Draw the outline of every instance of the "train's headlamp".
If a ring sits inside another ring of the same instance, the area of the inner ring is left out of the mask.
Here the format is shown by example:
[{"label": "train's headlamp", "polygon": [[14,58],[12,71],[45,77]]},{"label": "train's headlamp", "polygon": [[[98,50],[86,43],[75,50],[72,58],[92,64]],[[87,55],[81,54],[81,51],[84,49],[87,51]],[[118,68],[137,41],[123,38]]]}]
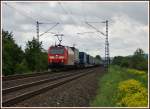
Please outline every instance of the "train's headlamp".
[{"label": "train's headlamp", "polygon": [[54,59],[54,56],[49,56],[50,59]]},{"label": "train's headlamp", "polygon": [[59,59],[64,59],[64,56],[59,56]]}]

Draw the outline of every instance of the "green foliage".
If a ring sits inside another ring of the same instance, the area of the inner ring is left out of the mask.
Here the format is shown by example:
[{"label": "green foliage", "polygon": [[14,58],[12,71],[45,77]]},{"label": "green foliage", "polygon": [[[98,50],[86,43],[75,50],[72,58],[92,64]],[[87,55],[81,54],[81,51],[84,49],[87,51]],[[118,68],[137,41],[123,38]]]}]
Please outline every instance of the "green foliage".
[{"label": "green foliage", "polygon": [[97,55],[94,57],[98,59],[101,60],[101,56],[100,55]]},{"label": "green foliage", "polygon": [[91,106],[98,107],[114,107],[118,106],[125,107],[123,106],[129,107],[133,107],[133,106],[137,107],[142,106],[147,106],[148,101],[147,98],[148,96],[147,87],[143,84],[148,82],[147,75],[148,74],[143,71],[138,71],[140,70],[122,68],[118,66],[110,66],[108,73],[106,73],[103,77],[99,78],[99,87],[97,91],[97,94],[93,101],[91,102]]},{"label": "green foliage", "polygon": [[47,52],[42,52],[41,55],[41,68],[42,70],[46,70],[48,66],[46,65],[48,64],[47,60],[47,56],[48,56]]},{"label": "green foliage", "polygon": [[130,65],[130,61],[131,57],[127,56],[129,57],[117,56],[115,57],[114,58],[112,64],[121,66],[122,67],[129,67]]},{"label": "green foliage", "polygon": [[144,51],[140,48],[138,48],[134,53],[134,55],[144,55]]},{"label": "green foliage", "polygon": [[46,69],[47,65],[47,54],[42,52],[42,42],[39,43],[34,37],[32,41],[28,41],[28,43],[26,45],[25,53],[25,57],[27,61],[28,65],[28,68],[32,71],[40,71]]},{"label": "green foliage", "polygon": [[147,73],[145,71],[141,71],[134,69],[127,69],[127,72],[130,74],[138,75],[142,76],[143,75]]},{"label": "green foliage", "polygon": [[123,56],[118,56],[114,57],[112,64],[121,65],[124,58]]},{"label": "green foliage", "polygon": [[15,69],[14,65],[15,66],[20,63],[21,63],[22,59],[24,55],[23,50],[22,52],[21,47],[18,47],[18,46],[13,39],[13,37],[12,33],[7,32],[9,31],[3,31],[2,29],[2,39],[3,37],[2,42],[3,46],[2,47],[2,52],[3,50],[2,56],[3,62],[2,60],[3,70],[3,75],[10,75],[15,73]]},{"label": "green foliage", "polygon": [[118,83],[127,78],[127,74],[123,72],[125,72],[125,69],[123,69],[117,66],[113,66],[113,67],[111,66],[108,73],[107,73],[101,78],[99,78],[99,87],[97,91],[97,95],[91,103],[91,106],[98,107],[111,107],[116,106],[116,101],[117,101],[116,97],[117,95],[117,91]]},{"label": "green foliage", "polygon": [[148,59],[146,58],[145,57],[144,51],[143,50],[139,48],[140,49],[138,49],[135,51],[133,56],[128,56],[124,57],[122,56],[118,56],[114,57],[112,64],[118,65],[122,67],[126,67],[133,68],[140,70],[144,70],[147,71],[148,69]]},{"label": "green foliage", "polygon": [[40,44],[34,37],[32,41],[28,41],[26,45],[27,45],[25,51],[25,52],[16,44],[13,38],[13,34],[6,31],[2,30],[2,39],[3,37],[2,44],[3,44],[2,51],[3,51],[2,55],[3,75],[7,75],[20,74],[29,72],[33,71],[37,71],[46,70],[47,68],[47,54],[46,52],[42,52],[42,45],[41,41]]},{"label": "green foliage", "polygon": [[148,60],[143,57],[145,56],[140,54],[136,54],[132,56],[131,62],[132,62],[130,66],[132,67],[130,68],[134,68],[140,70],[147,70],[148,68]]},{"label": "green foliage", "polygon": [[134,69],[127,69],[127,73],[131,79],[132,78],[133,78],[139,81],[147,88],[148,86],[148,81],[147,83],[148,79],[148,74],[144,71],[142,71]]},{"label": "green foliage", "polygon": [[23,61],[21,63],[17,64],[16,64],[15,68],[15,72],[18,74],[22,74],[28,72],[29,72],[29,71],[26,60],[24,58]]}]

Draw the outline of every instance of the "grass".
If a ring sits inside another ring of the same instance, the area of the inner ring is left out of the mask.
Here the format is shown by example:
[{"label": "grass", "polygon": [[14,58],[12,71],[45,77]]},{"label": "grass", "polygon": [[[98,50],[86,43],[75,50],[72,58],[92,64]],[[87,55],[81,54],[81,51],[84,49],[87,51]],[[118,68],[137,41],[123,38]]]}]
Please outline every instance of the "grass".
[{"label": "grass", "polygon": [[118,91],[118,87],[119,83],[125,80],[132,79],[130,78],[135,79],[141,82],[145,85],[147,85],[147,79],[143,79],[148,77],[147,76],[147,75],[142,78],[141,75],[139,76],[132,75],[127,72],[128,70],[124,68],[122,68],[118,66],[110,66],[109,72],[103,75],[103,77],[99,78],[99,88],[98,88],[96,97],[91,101],[90,105],[93,107],[113,107],[117,106],[118,107],[117,103],[118,97],[117,99]]},{"label": "grass", "polygon": [[[148,88],[148,73],[145,71],[141,71],[133,69],[127,69],[128,73],[128,76],[131,78],[133,78],[141,82],[144,86],[144,87]],[[132,71],[136,72],[138,73],[133,73]]]},{"label": "grass", "polygon": [[119,82],[126,79],[127,77],[127,76],[124,72],[123,70],[125,69],[121,69],[121,68],[117,66],[113,66],[113,67],[111,66],[108,73],[106,74],[101,78],[99,78],[99,84],[98,82],[99,86],[98,93],[95,99],[93,99],[95,100],[91,102],[91,106],[97,107],[98,105],[98,107],[111,106],[115,106],[116,97],[118,84]]}]

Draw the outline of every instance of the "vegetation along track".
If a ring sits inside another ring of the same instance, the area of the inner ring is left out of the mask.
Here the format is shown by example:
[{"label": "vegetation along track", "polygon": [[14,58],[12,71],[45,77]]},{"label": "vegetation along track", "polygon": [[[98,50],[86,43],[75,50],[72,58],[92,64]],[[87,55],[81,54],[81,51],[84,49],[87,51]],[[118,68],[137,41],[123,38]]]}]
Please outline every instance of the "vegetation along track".
[{"label": "vegetation along track", "polygon": [[48,90],[59,86],[73,80],[85,75],[94,71],[93,69],[83,69],[85,70],[74,71],[67,74],[67,73],[55,76],[48,79],[42,80],[36,82],[26,83],[28,84],[23,84],[18,86],[7,88],[2,90],[3,94],[3,98],[2,105],[5,106],[10,106],[21,101],[25,99],[27,99],[33,96],[44,92]]}]

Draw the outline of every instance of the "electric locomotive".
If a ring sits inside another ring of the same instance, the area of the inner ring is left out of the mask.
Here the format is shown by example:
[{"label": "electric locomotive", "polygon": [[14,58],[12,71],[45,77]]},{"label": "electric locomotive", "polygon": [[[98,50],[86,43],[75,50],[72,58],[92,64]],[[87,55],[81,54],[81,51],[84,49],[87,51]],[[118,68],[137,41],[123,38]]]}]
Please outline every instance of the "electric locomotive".
[{"label": "electric locomotive", "polygon": [[62,67],[70,67],[78,65],[79,61],[78,55],[79,57],[79,52],[76,48],[72,47],[65,46],[59,45],[54,45],[56,46],[51,46],[48,51],[48,66],[49,68]]}]

